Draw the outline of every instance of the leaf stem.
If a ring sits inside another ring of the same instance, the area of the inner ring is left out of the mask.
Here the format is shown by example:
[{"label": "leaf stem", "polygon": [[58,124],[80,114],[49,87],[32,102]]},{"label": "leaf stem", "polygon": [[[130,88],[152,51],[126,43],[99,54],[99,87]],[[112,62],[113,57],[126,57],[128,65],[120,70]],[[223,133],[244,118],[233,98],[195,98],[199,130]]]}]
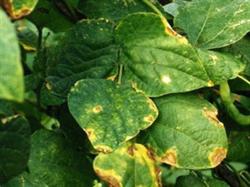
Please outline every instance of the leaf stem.
[{"label": "leaf stem", "polygon": [[220,84],[220,95],[227,112],[231,118],[235,120],[238,124],[243,125],[250,125],[250,115],[245,115],[241,113],[240,112],[234,104],[234,102],[231,96],[230,88],[227,81]]},{"label": "leaf stem", "polygon": [[240,75],[236,76],[245,82],[249,85],[250,85],[250,81],[248,80],[244,77]]},{"label": "leaf stem", "polygon": [[118,80],[118,84],[121,84],[123,71],[123,64],[120,64],[119,67],[119,71]]},{"label": "leaf stem", "polygon": [[164,16],[160,10],[149,0],[143,0],[144,3],[154,11],[161,17],[165,17]]},{"label": "leaf stem", "polygon": [[156,14],[160,16],[162,21],[166,28],[167,28],[171,31],[172,35],[177,35],[177,33],[176,33],[168,22],[164,15],[162,13],[151,1],[152,0],[143,0],[144,3],[153,10]]}]

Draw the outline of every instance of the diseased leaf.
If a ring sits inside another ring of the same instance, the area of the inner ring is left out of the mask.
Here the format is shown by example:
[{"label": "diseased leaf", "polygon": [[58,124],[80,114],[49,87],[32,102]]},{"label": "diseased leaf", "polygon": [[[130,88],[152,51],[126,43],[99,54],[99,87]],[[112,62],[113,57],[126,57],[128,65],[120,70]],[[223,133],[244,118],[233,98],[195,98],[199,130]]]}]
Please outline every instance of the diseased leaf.
[{"label": "diseased leaf", "polygon": [[86,0],[84,1],[79,1],[78,8],[89,18],[99,18],[101,17],[115,21],[117,21],[121,19],[129,14],[139,12],[152,12],[153,10],[149,7],[141,0],[112,0],[114,1],[106,0],[101,0],[103,1],[95,0]]},{"label": "diseased leaf", "polygon": [[0,98],[3,99],[18,101],[22,101],[24,96],[24,91],[23,74],[21,65],[20,54],[18,43],[15,33],[15,31],[14,27],[8,19],[4,12],[0,9],[0,37],[1,35],[0,42],[0,94]]},{"label": "diseased leaf", "polygon": [[229,150],[227,159],[232,161],[247,162],[245,163],[250,162],[249,153],[250,155],[250,133],[249,131],[243,132],[231,131],[229,137]]},{"label": "diseased leaf", "polygon": [[72,88],[68,98],[68,105],[71,113],[79,124],[87,134],[95,149],[102,152],[110,152],[124,142],[131,139],[137,135],[139,131],[147,128],[154,122],[158,114],[157,108],[151,100],[141,93],[135,91],[127,85],[118,85],[111,81],[98,79],[87,79],[78,81]]},{"label": "diseased leaf", "polygon": [[[202,87],[211,86],[224,80],[235,78],[236,74],[243,70],[242,66],[240,64],[236,59],[230,58],[215,52],[198,52],[187,42],[185,38],[178,36],[170,30],[166,25],[166,21],[154,14],[148,13],[139,13],[128,16],[120,22],[116,28],[116,42],[119,43],[122,48],[122,52],[120,55],[119,63],[123,64],[124,68],[124,72],[122,80],[125,82],[131,82],[134,87],[145,92],[147,96],[156,97],[167,94],[191,91]],[[212,60],[206,59],[208,55],[215,57],[218,63],[214,63]]]},{"label": "diseased leaf", "polygon": [[250,31],[250,0],[194,0],[191,2],[186,4],[186,6],[180,8],[178,11],[179,12],[175,19],[175,26],[181,28],[187,33],[189,41],[194,45],[202,48],[209,49],[218,48],[226,46],[234,43],[241,39],[246,33]]},{"label": "diseased leaf", "polygon": [[240,73],[244,71],[245,65],[245,64],[238,59],[236,58],[232,55],[228,53],[222,53],[214,51],[202,50],[198,50],[198,52],[199,56],[203,63],[205,68],[208,75],[213,81],[213,83],[217,85],[221,83],[226,80],[236,78],[239,74]]},{"label": "diseased leaf", "polygon": [[16,19],[18,19],[31,13],[35,7],[38,1],[39,0],[3,0],[3,4],[6,10],[11,17],[11,18]]},{"label": "diseased leaf", "polygon": [[1,122],[0,125],[0,179],[0,184],[1,184],[18,175],[22,172],[23,172],[26,167],[28,161],[30,149],[30,128],[28,123],[24,118],[20,117],[18,117],[18,118],[10,120],[10,121],[6,123],[4,119],[1,120],[6,124],[1,125]]},{"label": "diseased leaf", "polygon": [[155,160],[150,156],[150,152],[141,144],[135,144],[127,143],[117,149],[113,152],[109,154],[104,154],[102,153],[98,155],[94,161],[94,169],[98,176],[103,180],[107,182],[112,186],[122,187],[129,186],[127,187],[141,186],[160,187],[161,185],[159,179],[159,172],[156,166]]},{"label": "diseased leaf", "polygon": [[31,22],[26,19],[22,19],[15,22],[16,29],[17,31],[17,35],[19,39],[20,44],[22,45],[25,50],[30,51],[36,51],[38,46],[38,41],[39,35],[37,27]]},{"label": "diseased leaf", "polygon": [[234,44],[222,49],[223,50],[227,52],[229,52],[233,55],[237,57],[246,63],[246,67],[244,73],[245,75],[250,76],[250,38],[248,37],[246,37],[235,43]]},{"label": "diseased leaf", "polygon": [[107,20],[101,19],[99,20],[89,20],[80,22],[70,30],[64,33],[66,34],[55,35],[54,38],[59,37],[54,43],[52,43],[48,46],[47,63],[47,75],[46,80],[49,91],[65,100],[65,98],[71,86],[78,80],[86,78],[107,78],[116,66],[115,64],[117,59],[118,49],[114,43],[112,34],[113,24]]},{"label": "diseased leaf", "polygon": [[184,94],[185,95],[174,95],[162,97],[155,100],[160,113],[158,118],[152,127],[145,131],[142,135],[143,142],[145,142],[158,156],[161,162],[166,163],[179,168],[196,169],[212,168],[218,165],[226,157],[227,151],[227,138],[223,124],[216,118],[217,112],[215,107],[205,100],[196,96]]},{"label": "diseased leaf", "polygon": [[92,185],[94,178],[93,172],[90,163],[86,159],[86,155],[80,151],[68,140],[61,134],[45,130],[40,130],[35,132],[32,136],[32,144],[30,157],[28,165],[29,167],[29,174],[25,173],[23,177],[22,177],[25,182],[40,183],[40,186],[47,186],[51,187],[62,186],[71,186],[88,187]]}]

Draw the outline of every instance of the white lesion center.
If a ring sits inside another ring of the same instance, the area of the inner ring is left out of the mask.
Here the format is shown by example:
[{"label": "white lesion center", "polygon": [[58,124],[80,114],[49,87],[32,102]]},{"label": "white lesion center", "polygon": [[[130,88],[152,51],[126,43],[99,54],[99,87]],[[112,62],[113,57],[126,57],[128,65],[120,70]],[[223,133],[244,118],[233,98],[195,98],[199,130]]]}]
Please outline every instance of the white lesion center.
[{"label": "white lesion center", "polygon": [[161,81],[166,84],[168,84],[172,82],[172,81],[169,75],[164,75],[161,77]]}]

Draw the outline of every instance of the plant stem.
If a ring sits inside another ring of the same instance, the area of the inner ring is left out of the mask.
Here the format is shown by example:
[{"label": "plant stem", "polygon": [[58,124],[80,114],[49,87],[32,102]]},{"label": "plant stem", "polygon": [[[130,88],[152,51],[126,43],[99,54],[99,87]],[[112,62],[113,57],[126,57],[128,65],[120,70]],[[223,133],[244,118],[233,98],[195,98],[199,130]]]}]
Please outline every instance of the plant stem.
[{"label": "plant stem", "polygon": [[159,9],[149,0],[143,0],[144,3],[149,7],[157,14],[161,17],[162,21],[166,28],[168,28],[171,32],[172,35],[177,35],[177,33],[172,29],[171,25],[170,25],[165,17]]},{"label": "plant stem", "polygon": [[119,67],[119,71],[118,80],[118,84],[121,84],[122,78],[123,68],[123,64],[120,64]]},{"label": "plant stem", "polygon": [[241,113],[240,112],[234,104],[234,100],[233,102],[231,95],[230,88],[227,82],[224,82],[220,84],[220,95],[224,105],[230,117],[235,120],[238,124],[243,125],[250,125],[250,115],[245,115]]},{"label": "plant stem", "polygon": [[144,3],[154,11],[161,17],[165,17],[164,16],[158,8],[149,0],[143,0]]},{"label": "plant stem", "polygon": [[245,82],[249,85],[250,85],[250,81],[248,80],[244,77],[240,75],[236,76]]}]

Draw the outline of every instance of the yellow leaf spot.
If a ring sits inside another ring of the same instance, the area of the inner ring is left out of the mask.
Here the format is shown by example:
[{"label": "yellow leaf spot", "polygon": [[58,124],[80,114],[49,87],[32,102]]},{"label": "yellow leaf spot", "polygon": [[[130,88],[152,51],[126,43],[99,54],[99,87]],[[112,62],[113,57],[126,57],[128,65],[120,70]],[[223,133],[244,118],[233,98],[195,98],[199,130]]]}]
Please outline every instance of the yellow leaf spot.
[{"label": "yellow leaf spot", "polygon": [[153,117],[155,116],[149,115],[145,117],[144,116],[144,121],[147,122],[151,123],[154,122],[155,118]]},{"label": "yellow leaf spot", "polygon": [[218,60],[218,57],[215,55],[209,55],[209,56],[212,60],[215,64]]},{"label": "yellow leaf spot", "polygon": [[87,135],[91,142],[96,140],[96,136],[94,132],[94,129],[90,128],[86,128],[85,131],[87,134]]},{"label": "yellow leaf spot", "polygon": [[106,78],[108,80],[115,81],[115,80],[117,76],[117,74],[113,75],[112,75]]},{"label": "yellow leaf spot", "polygon": [[101,179],[105,181],[112,187],[122,187],[122,182],[121,184],[122,179],[121,176],[117,175],[117,174],[113,169],[111,170],[103,170],[99,168],[94,167],[94,169],[96,173]]},{"label": "yellow leaf spot", "polygon": [[99,145],[94,145],[94,148],[98,151],[104,153],[109,153],[113,151],[113,150],[111,147],[104,145],[97,144]]},{"label": "yellow leaf spot", "polygon": [[208,87],[213,87],[214,85],[215,84],[211,81],[213,80],[209,80],[207,84]]},{"label": "yellow leaf spot", "polygon": [[95,113],[99,113],[103,110],[102,106],[98,105],[96,106],[91,110]]},{"label": "yellow leaf spot", "polygon": [[161,78],[161,81],[166,84],[168,84],[172,82],[171,78],[167,75],[163,75]]},{"label": "yellow leaf spot", "polygon": [[227,149],[223,148],[216,148],[209,154],[208,158],[212,167],[215,167],[219,165],[226,157],[227,153]]},{"label": "yellow leaf spot", "polygon": [[48,90],[52,90],[52,85],[48,82],[47,81],[45,85]]},{"label": "yellow leaf spot", "polygon": [[177,162],[177,153],[175,149],[171,148],[167,150],[165,154],[161,159],[162,162],[165,163],[169,164],[173,166],[177,166],[178,165]]},{"label": "yellow leaf spot", "polygon": [[218,112],[216,109],[212,110],[213,109],[207,109],[209,108],[205,107],[203,109],[203,115],[207,118],[208,118],[211,123],[220,128],[224,128],[224,124],[218,120],[217,116]]}]

